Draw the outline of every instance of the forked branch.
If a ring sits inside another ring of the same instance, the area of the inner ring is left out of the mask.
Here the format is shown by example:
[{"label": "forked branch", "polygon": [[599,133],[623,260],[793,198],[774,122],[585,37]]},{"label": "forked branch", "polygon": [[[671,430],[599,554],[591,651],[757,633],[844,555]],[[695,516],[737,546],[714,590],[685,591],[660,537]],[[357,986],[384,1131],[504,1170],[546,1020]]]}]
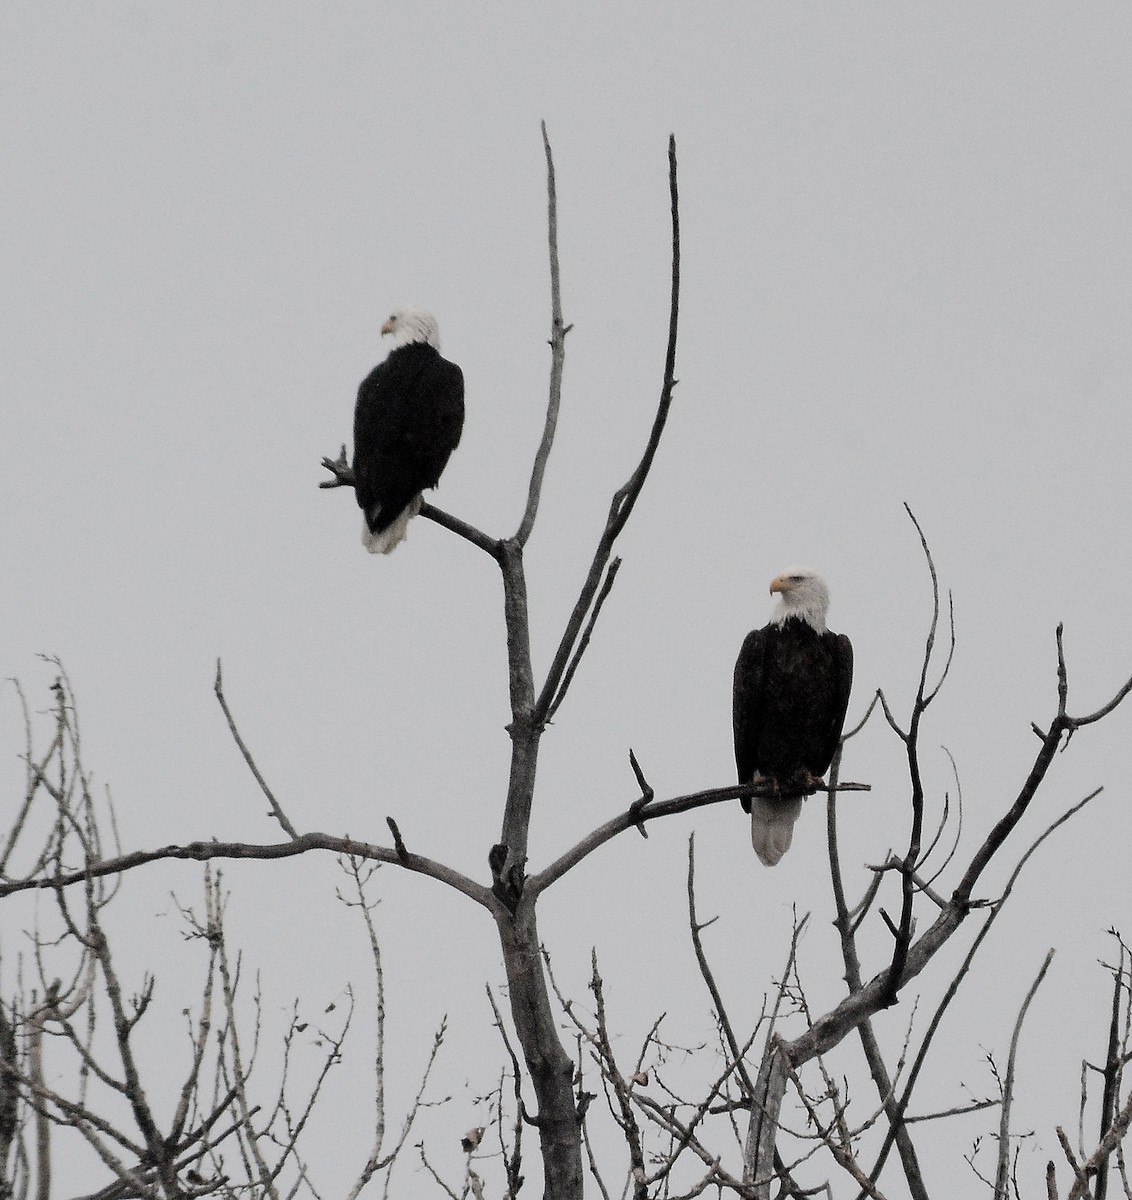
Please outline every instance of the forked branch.
[{"label": "forked branch", "polygon": [[670,308],[668,339],[662,388],[650,435],[641,459],[628,481],[614,495],[610,504],[607,521],[585,579],[536,702],[532,718],[536,725],[544,723],[552,707],[586,618],[600,585],[615,542],[629,517],[645,483],[665,427],[676,382],[674,375],[679,311],[680,262],[680,240],[676,152],[674,137],[670,137],[668,150],[672,243]]}]

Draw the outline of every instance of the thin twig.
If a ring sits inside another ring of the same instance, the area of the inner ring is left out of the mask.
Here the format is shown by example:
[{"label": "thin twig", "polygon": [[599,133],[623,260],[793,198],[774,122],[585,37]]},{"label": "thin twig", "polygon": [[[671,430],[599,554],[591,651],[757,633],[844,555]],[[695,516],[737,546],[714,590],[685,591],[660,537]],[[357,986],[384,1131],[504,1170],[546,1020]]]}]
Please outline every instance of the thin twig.
[{"label": "thin twig", "polygon": [[728,1048],[743,1090],[743,1094],[747,1099],[753,1094],[754,1086],[747,1071],[744,1059],[713,974],[707,961],[700,935],[702,929],[706,927],[698,922],[695,905],[695,832],[689,835],[688,854],[687,891],[690,929],[697,962],[714,1004],[717,1018],[727,1042]]},{"label": "thin twig", "polygon": [[252,756],[238,730],[225,698],[222,682],[222,668],[221,661],[218,657],[214,686],[214,690],[233,738],[252,774],[269,803],[274,817],[292,839],[297,839],[298,835],[294,827],[286,816],[273,793],[260,772]]},{"label": "thin twig", "polygon": [[590,642],[594,628],[606,599],[610,593],[622,560],[616,556],[609,565],[602,587],[595,600],[585,629],[579,640],[559,688],[548,710],[546,718],[548,722],[552,721],[568,690],[578,667],[580,661]]}]

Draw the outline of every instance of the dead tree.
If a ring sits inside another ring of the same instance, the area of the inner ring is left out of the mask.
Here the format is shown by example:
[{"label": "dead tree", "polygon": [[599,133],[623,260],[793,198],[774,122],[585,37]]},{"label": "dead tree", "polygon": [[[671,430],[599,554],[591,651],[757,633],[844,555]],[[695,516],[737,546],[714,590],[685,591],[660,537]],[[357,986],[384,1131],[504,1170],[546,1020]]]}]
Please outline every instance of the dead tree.
[{"label": "dead tree", "polygon": [[[931,577],[934,601],[918,685],[907,721],[902,722],[881,690],[843,741],[843,751],[875,713],[882,712],[903,753],[908,772],[908,850],[868,869],[860,900],[850,906],[838,841],[839,752],[829,776],[827,831],[835,924],[841,944],[845,999],[821,1015],[812,1011],[794,953],[805,918],[799,919],[778,988],[750,1032],[738,1032],[708,961],[696,907],[694,841],[689,848],[688,898],[691,939],[716,1018],[720,1068],[708,1091],[690,1095],[666,1070],[660,1018],[651,1025],[632,1068],[623,1068],[614,1055],[597,961],[591,985],[596,1002],[590,1012],[559,994],[562,1010],[575,1026],[607,1093],[608,1106],[624,1137],[629,1168],[623,1186],[641,1200],[667,1185],[680,1158],[698,1160],[700,1176],[687,1196],[712,1188],[759,1200],[832,1193],[830,1182],[802,1185],[798,1177],[819,1150],[827,1153],[860,1200],[884,1197],[885,1168],[895,1147],[903,1189],[916,1200],[940,1194],[923,1175],[918,1148],[926,1116],[909,1108],[947,1009],[970,975],[972,964],[1035,851],[1101,792],[1097,788],[1070,807],[1037,837],[1013,850],[1013,864],[1005,887],[994,896],[978,897],[975,890],[988,865],[1016,845],[1019,828],[1057,752],[1078,732],[1110,715],[1132,690],[1130,679],[1102,707],[1077,717],[1069,712],[1068,671],[1060,626],[1056,636],[1056,711],[1045,727],[1033,726],[1040,746],[1017,793],[966,860],[959,858],[959,795],[945,798],[936,830],[925,837],[926,796],[920,769],[920,738],[925,715],[947,679],[955,643],[952,619],[942,666],[935,666],[941,607],[935,563],[911,511]],[[1123,1067],[1129,1059],[1129,960],[1125,944],[1115,933],[1118,949],[1113,975],[1112,1014],[1103,1066],[1083,1066],[1080,1132],[1076,1152],[1061,1128],[1056,1132],[1072,1175],[1068,1197],[1106,1196],[1108,1167],[1114,1163],[1127,1187],[1121,1146],[1132,1118],[1132,1096],[1123,1088]],[[986,1174],[970,1163],[995,1200],[1005,1200],[1018,1190],[1011,1150],[1015,1068],[1025,1014],[1054,956],[1051,949],[1020,1004],[1004,1073],[997,1073],[999,1096],[965,1102],[930,1115],[936,1121],[991,1108],[997,1112],[994,1164]],[[973,923],[978,926],[958,969],[942,986],[924,1032],[913,1042],[910,1028],[895,1062],[887,1061],[873,1023],[880,1013],[893,1008],[950,939]],[[845,1088],[826,1059],[854,1033],[876,1097],[872,1106],[854,1118]],[[867,975],[859,934],[868,920],[887,928],[891,949]],[[1098,1133],[1092,1141],[1084,1133],[1086,1082],[1094,1074],[1102,1078]],[[1047,1196],[1057,1200],[1055,1166],[1048,1164]],[[879,1148],[867,1155],[863,1135],[879,1132]],[[782,1032],[788,1018],[803,1027],[795,1035]],[[896,917],[883,908],[886,897],[896,899]],[[784,1112],[791,1100],[793,1128]]]},{"label": "dead tree", "polygon": [[[230,950],[224,919],[226,897],[221,876],[207,865],[201,902],[181,908],[182,936],[201,953],[200,986],[195,998],[178,997],[186,1025],[157,1062],[138,1049],[139,1033],[154,1011],[155,978],[147,974],[138,986],[122,968],[104,916],[118,895],[121,875],[99,869],[109,856],[103,838],[114,825],[112,807],[94,795],[83,763],[77,715],[69,681],[60,668],[54,692],[53,735],[44,750],[35,750],[27,708],[26,788],[0,855],[0,872],[10,894],[38,881],[56,903],[37,923],[25,951],[6,941],[1,961],[7,990],[16,976],[24,980],[15,998],[0,1000],[0,1197],[43,1200],[58,1194],[55,1136],[71,1133],[66,1154],[74,1161],[78,1138],[111,1182],[84,1200],[127,1200],[134,1197],[254,1196],[275,1200],[291,1194],[308,1171],[301,1136],[331,1074],[339,1065],[355,1011],[352,991],[330,1025],[302,1020],[296,1004],[279,1048],[277,1082],[260,1087],[255,1078],[256,1057],[261,1055],[261,998],[246,999],[240,958]],[[365,889],[375,864],[346,857],[344,903],[361,913],[371,951],[375,1001],[374,1140],[350,1194],[355,1197],[376,1174],[389,1172],[404,1151],[445,1031],[438,1030],[398,1138],[388,1137],[384,1093],[384,987],[380,950]],[[297,1049],[317,1046],[321,1065],[305,1079],[293,1062]],[[169,1089],[171,1075],[177,1080],[172,1112],[153,1096]],[[60,877],[84,876],[75,887],[56,886]]]},{"label": "dead tree", "polygon": [[[69,980],[55,988],[45,971],[36,1007],[9,1009],[0,1028],[0,1153],[18,1157],[21,1120],[73,1123],[95,1147],[113,1180],[104,1197],[236,1194],[219,1153],[223,1138],[238,1146],[244,1193],[272,1197],[285,1167],[306,1179],[300,1145],[303,1117],[284,1097],[271,1106],[280,1126],[258,1125],[234,1002],[237,974],[225,953],[218,882],[207,883],[205,916],[189,920],[208,952],[201,1013],[220,1000],[225,1031],[205,1100],[206,1015],[192,1029],[183,1103],[169,1121],[160,1121],[146,1098],[145,1070],[132,1055],[131,1032],[146,1014],[147,992],[129,1006],[98,917],[122,874],[165,859],[281,859],[327,850],[352,864],[360,912],[368,914],[360,882],[368,864],[385,863],[432,878],[489,911],[503,954],[515,1050],[497,1007],[496,1016],[511,1067],[513,1098],[501,1077],[495,1107],[509,1197],[522,1185],[521,1145],[524,1123],[533,1126],[539,1142],[545,1200],[580,1200],[587,1170],[606,1193],[586,1131],[594,1094],[586,1090],[583,1048],[590,1053],[627,1151],[627,1183],[636,1198],[673,1193],[675,1169],[699,1159],[687,1196],[715,1187],[749,1200],[805,1193],[782,1150],[783,1100],[792,1087],[815,1146],[828,1153],[862,1196],[883,1196],[877,1181],[893,1147],[915,1200],[928,1196],[909,1129],[908,1103],[936,1024],[918,1047],[906,1075],[891,1070],[877,1047],[870,1022],[893,1006],[952,936],[977,915],[989,926],[1006,898],[983,899],[975,893],[986,866],[1016,842],[1018,828],[1056,753],[1077,732],[1109,715],[1132,689],[1132,679],[1104,706],[1086,715],[1071,715],[1061,631],[1057,635],[1058,705],[1040,739],[1033,766],[1010,804],[945,890],[925,871],[940,837],[925,839],[925,794],[919,766],[920,727],[948,672],[935,666],[940,604],[934,565],[923,543],[936,594],[916,699],[903,722],[880,693],[875,701],[902,749],[909,781],[907,849],[874,869],[859,905],[849,908],[837,847],[836,798],[851,787],[831,772],[828,793],[830,859],[847,988],[845,999],[825,1013],[810,1012],[791,946],[777,996],[751,1033],[738,1035],[710,975],[689,879],[689,918],[702,974],[712,991],[723,1060],[706,1093],[693,1100],[655,1099],[648,1093],[649,1055],[665,1052],[658,1022],[631,1066],[620,1064],[608,1029],[607,999],[595,956],[591,980],[594,1008],[589,1018],[555,989],[539,936],[536,907],[543,893],[611,839],[670,815],[758,794],[758,784],[719,787],[660,799],[630,752],[639,795],[554,860],[533,869],[527,857],[541,736],[564,701],[618,573],[614,547],[643,492],[674,398],[680,286],[680,235],[675,144],[669,142],[668,177],[672,217],[669,328],[656,412],[637,467],[611,498],[605,523],[547,672],[539,677],[532,666],[525,550],[535,525],[561,403],[567,324],[560,301],[555,175],[545,128],[551,301],[549,393],[544,428],[517,528],[505,537],[488,534],[426,503],[420,513],[479,549],[499,568],[503,585],[510,706],[510,771],[497,840],[487,853],[482,882],[417,852],[388,816],[389,846],[295,827],[260,771],[229,710],[218,665],[215,690],[231,730],[285,837],[274,844],[201,840],[148,851],[108,852],[93,832],[80,772],[69,773],[70,794],[48,779],[47,758],[28,752],[29,794],[0,865],[0,897],[37,888],[52,894],[77,957]],[[89,1073],[127,1099],[133,1124],[104,1127],[96,1110],[45,1087],[12,1031],[61,1030]],[[874,1108],[855,1127],[823,1056],[856,1032],[878,1095]],[[119,1061],[111,1071],[67,1025],[70,1005],[88,1005],[93,971],[110,1010]],[[1117,1153],[1128,1122],[1119,1095],[1118,1053],[1110,1049],[1106,1079],[1115,1079],[1095,1153],[1070,1155],[1079,1189]],[[46,796],[56,809],[41,851],[16,872],[9,859],[34,802]],[[866,971],[856,937],[862,921],[891,890],[895,915],[877,909],[891,936],[890,952]],[[354,1195],[391,1163],[405,1141],[385,1149],[383,1108]],[[466,1133],[464,1194],[485,1194],[474,1160],[485,1131]],[[861,1162],[857,1147],[861,1129],[887,1129],[875,1162]],[[322,487],[349,487],[353,479],[343,448]],[[795,1037],[782,1034],[778,1015],[789,1005],[805,1024]],[[576,1024],[574,1048],[559,1035],[560,1009]],[[1002,1195],[1008,1169],[999,1158],[994,1187]],[[520,1075],[530,1084],[535,1110],[524,1107]],[[328,1038],[330,1070],[344,1027]],[[376,933],[365,917],[380,981]],[[422,1146],[421,1164],[451,1194],[432,1167]],[[733,1141],[721,1145],[715,1131],[720,1121]],[[941,1013],[962,981],[962,971],[941,1003]],[[1033,850],[1016,855],[1015,876]],[[1001,1111],[1008,1118],[1009,1071]]]}]

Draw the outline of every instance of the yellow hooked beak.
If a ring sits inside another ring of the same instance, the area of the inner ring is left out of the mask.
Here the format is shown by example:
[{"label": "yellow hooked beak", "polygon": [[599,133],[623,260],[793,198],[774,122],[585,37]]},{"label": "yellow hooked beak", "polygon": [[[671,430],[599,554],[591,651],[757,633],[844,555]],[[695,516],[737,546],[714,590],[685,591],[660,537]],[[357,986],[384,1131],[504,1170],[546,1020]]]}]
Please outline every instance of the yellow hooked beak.
[{"label": "yellow hooked beak", "polygon": [[781,575],[774,578],[770,585],[769,592],[772,596],[776,592],[784,594],[792,589],[793,585],[787,575]]},{"label": "yellow hooked beak", "polygon": [[380,331],[382,336],[393,333],[394,329],[394,323],[392,318],[385,321],[381,327]]}]

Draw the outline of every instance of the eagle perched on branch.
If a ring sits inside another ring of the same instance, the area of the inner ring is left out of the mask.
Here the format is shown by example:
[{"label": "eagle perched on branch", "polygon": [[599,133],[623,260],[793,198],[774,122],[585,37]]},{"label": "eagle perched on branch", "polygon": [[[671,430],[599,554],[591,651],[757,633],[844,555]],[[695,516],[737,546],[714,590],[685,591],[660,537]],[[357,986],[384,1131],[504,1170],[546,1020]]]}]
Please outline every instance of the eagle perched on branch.
[{"label": "eagle perched on branch", "polygon": [[382,335],[391,334],[394,344],[386,359],[372,370],[359,387],[355,409],[353,466],[356,499],[364,514],[362,541],[369,552],[387,554],[405,538],[409,520],[420,512],[423,490],[436,487],[449,458],[460,441],[464,418],[464,382],[461,368],[440,356],[438,324],[430,313],[411,307],[397,307],[381,328]]},{"label": "eagle perched on branch", "polygon": [[745,798],[741,806],[751,814],[752,842],[759,859],[767,866],[775,866],[791,845],[794,824],[800,814],[804,795],[820,787],[839,743],[852,684],[853,652],[849,637],[829,631],[825,622],[831,596],[823,578],[808,568],[791,566],[772,580],[769,593],[781,596],[768,624],[746,635],[735,666],[733,688],[733,725],[736,763],[739,783],[767,780],[787,795]]}]

